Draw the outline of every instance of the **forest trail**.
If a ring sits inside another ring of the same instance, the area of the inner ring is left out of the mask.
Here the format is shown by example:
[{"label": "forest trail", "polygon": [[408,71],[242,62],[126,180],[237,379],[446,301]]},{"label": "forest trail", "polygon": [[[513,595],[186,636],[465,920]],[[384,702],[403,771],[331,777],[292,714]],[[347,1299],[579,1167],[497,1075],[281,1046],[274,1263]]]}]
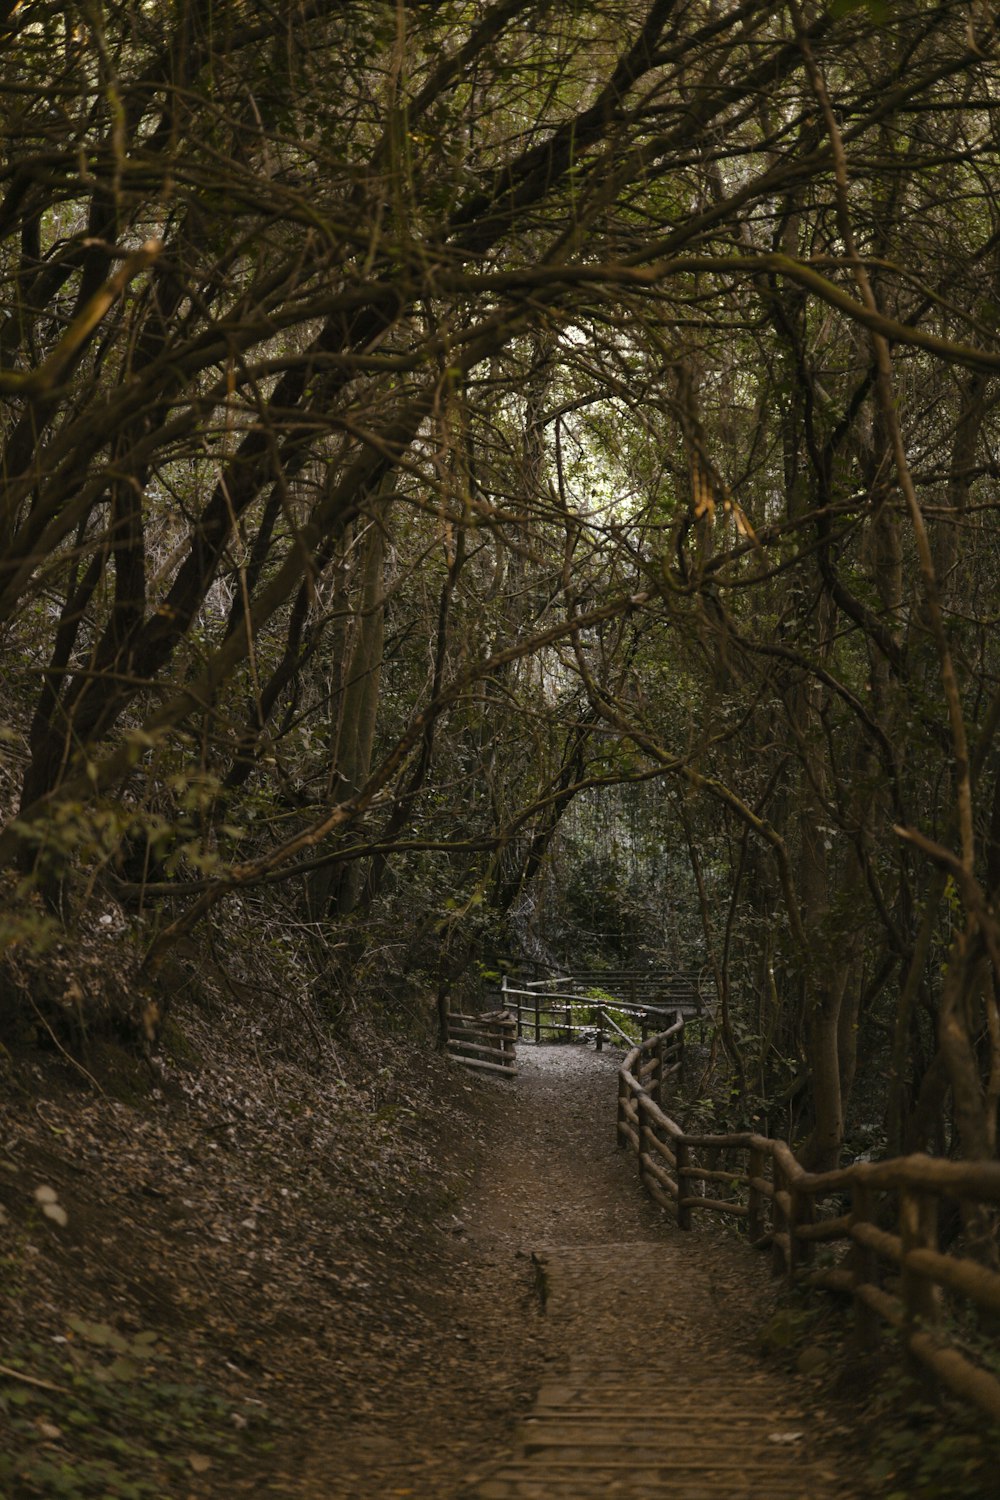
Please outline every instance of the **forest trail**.
[{"label": "forest trail", "polygon": [[[519,1048],[520,1076],[512,1083],[474,1082],[490,1096],[489,1154],[461,1205],[457,1335],[480,1359],[471,1385],[467,1361],[449,1375],[448,1334],[443,1329],[436,1353],[416,1350],[409,1372],[384,1399],[365,1432],[337,1444],[318,1433],[303,1492],[311,1497],[409,1496],[417,1500],[589,1500],[590,1496],[669,1497],[673,1500],[857,1500],[865,1486],[843,1470],[844,1429],[807,1399],[810,1385],[762,1364],[755,1345],[775,1291],[764,1257],[756,1257],[722,1228],[681,1233],[643,1193],[614,1141],[615,1057],[572,1045]],[[526,1276],[535,1275],[541,1296],[524,1297]],[[507,1389],[507,1411],[497,1407]]]}]

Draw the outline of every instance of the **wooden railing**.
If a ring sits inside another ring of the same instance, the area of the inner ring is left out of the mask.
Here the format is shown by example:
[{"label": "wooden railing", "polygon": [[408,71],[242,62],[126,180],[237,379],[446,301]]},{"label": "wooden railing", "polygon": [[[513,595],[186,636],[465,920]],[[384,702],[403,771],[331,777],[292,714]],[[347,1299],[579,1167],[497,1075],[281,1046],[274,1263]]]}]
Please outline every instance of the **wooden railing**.
[{"label": "wooden railing", "polygon": [[516,1017],[516,1034],[519,1039],[526,1037],[535,1041],[570,1040],[579,1035],[594,1039],[599,1051],[609,1037],[631,1047],[636,1039],[616,1019],[616,1015],[631,1020],[645,1040],[652,1026],[660,1025],[679,1012],[662,1007],[635,1003],[623,1000],[595,998],[589,994],[553,988],[553,981],[544,981],[544,987],[527,983],[520,987],[504,975],[501,992],[501,1003]]},{"label": "wooden railing", "polygon": [[[690,1229],[695,1212],[721,1214],[745,1221],[751,1245],[770,1249],[775,1272],[849,1295],[854,1303],[856,1337],[864,1349],[874,1346],[885,1323],[897,1331],[909,1365],[924,1368],[953,1393],[979,1406],[991,1419],[1000,1420],[1000,1379],[959,1345],[963,1338],[948,1329],[971,1312],[986,1350],[1000,1359],[995,1317],[1000,1314],[1000,1274],[981,1260],[940,1248],[938,1214],[942,1199],[955,1200],[962,1210],[966,1239],[995,1253],[995,1213],[1000,1201],[1000,1163],[962,1163],[917,1154],[823,1173],[806,1172],[784,1142],[750,1133],[719,1135],[686,1133],[663,1109],[663,1085],[677,1069],[685,1022],[680,1015],[671,1027],[631,1048],[619,1070],[617,1134],[619,1144],[636,1152],[641,1182],[655,1201],[675,1215],[679,1228]],[[816,1246],[841,1243],[848,1251],[837,1264],[815,1266]]]},{"label": "wooden railing", "polygon": [[514,1015],[504,1009],[479,1015],[449,1014],[447,1022],[446,1052],[469,1068],[501,1074],[510,1077],[517,1076],[516,1051],[517,1022]]},{"label": "wooden railing", "polygon": [[699,1014],[706,1007],[702,991],[703,973],[697,970],[648,969],[623,968],[619,969],[574,969],[571,974],[555,977],[551,975],[522,979],[509,974],[508,981],[511,986],[529,990],[540,989],[551,994],[571,991],[584,994],[597,990],[632,1006],[645,1006],[672,1014],[677,1008],[690,1015]]}]

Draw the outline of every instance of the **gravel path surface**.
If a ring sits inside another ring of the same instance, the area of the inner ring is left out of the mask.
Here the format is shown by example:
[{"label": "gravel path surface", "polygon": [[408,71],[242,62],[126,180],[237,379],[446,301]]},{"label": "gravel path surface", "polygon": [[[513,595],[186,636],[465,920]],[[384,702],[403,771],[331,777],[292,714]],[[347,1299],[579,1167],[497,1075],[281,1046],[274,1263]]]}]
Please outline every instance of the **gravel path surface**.
[{"label": "gravel path surface", "polygon": [[[513,1082],[458,1078],[455,1087],[472,1089],[470,1157],[453,1210],[444,1215],[416,1284],[426,1289],[375,1403],[359,1391],[358,1421],[339,1431],[319,1431],[298,1493],[319,1500],[364,1500],[391,1495],[437,1500],[476,1496],[665,1496],[770,1500],[774,1496],[859,1498],[865,1490],[841,1472],[834,1417],[803,1408],[801,1385],[760,1363],[754,1341],[775,1294],[766,1264],[722,1228],[681,1233],[639,1188],[631,1156],[615,1148],[616,1054],[575,1046],[519,1047],[520,1076]],[[594,1407],[579,1378],[605,1380],[613,1408],[642,1348],[654,1374],[642,1397],[639,1384],[616,1418],[623,1436],[654,1389],[671,1388],[669,1401],[690,1428],[696,1409],[714,1416],[696,1442],[714,1461],[711,1479],[686,1476],[684,1486],[665,1479],[662,1435],[649,1434],[631,1478],[605,1443],[596,1446],[592,1481],[586,1489],[561,1460],[545,1474],[525,1462],[541,1419],[560,1422],[563,1460],[578,1428],[565,1429],[567,1388],[582,1412]],[[748,1414],[760,1410],[757,1480],[747,1450]],[[641,1303],[653,1312],[648,1330],[639,1334],[636,1310]]]}]

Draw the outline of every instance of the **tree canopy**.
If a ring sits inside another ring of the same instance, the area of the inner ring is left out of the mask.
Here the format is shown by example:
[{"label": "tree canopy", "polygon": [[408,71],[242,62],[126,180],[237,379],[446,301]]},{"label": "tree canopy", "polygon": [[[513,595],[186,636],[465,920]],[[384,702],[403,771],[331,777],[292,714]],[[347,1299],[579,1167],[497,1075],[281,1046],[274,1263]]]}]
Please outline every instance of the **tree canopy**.
[{"label": "tree canopy", "polygon": [[[244,893],[293,888],[318,941],[354,961],[375,932],[383,962],[427,964],[441,979],[515,941],[641,959],[695,953],[714,985],[718,1039],[745,1097],[805,1099],[810,1162],[837,1159],[861,1051],[877,1057],[887,1142],[995,1156],[1000,1095],[1000,819],[996,458],[1000,243],[995,15],[968,3],[655,0],[298,1],[189,0],[59,3],[0,5],[4,144],[0,177],[0,382],[3,458],[0,577],[6,761],[2,860],[67,923],[98,887],[127,905],[147,946],[146,973],[201,919]],[[12,908],[7,941],[30,942],[32,920]]]}]

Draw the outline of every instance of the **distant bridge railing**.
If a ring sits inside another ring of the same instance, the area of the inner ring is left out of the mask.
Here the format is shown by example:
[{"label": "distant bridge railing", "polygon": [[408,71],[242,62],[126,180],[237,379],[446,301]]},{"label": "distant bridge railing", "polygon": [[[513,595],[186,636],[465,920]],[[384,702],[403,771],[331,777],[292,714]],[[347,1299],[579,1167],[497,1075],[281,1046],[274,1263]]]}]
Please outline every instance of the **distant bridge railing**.
[{"label": "distant bridge railing", "polygon": [[532,990],[537,988],[552,994],[570,990],[586,993],[596,989],[631,1005],[643,1005],[671,1012],[679,1008],[690,1014],[705,1010],[706,1000],[703,989],[707,971],[694,969],[644,969],[632,967],[616,969],[574,969],[571,974],[556,977],[536,975],[530,979],[508,975],[509,984]]},{"label": "distant bridge railing", "polygon": [[[897,1331],[908,1364],[925,1368],[944,1386],[1000,1422],[1000,1378],[975,1359],[962,1319],[979,1321],[986,1361],[996,1363],[1000,1348],[995,1329],[1000,1307],[1000,1273],[985,1261],[996,1256],[995,1216],[1000,1200],[1000,1163],[951,1161],[918,1154],[821,1173],[805,1171],[784,1142],[750,1133],[720,1135],[688,1133],[663,1110],[663,1086],[682,1054],[685,1019],[680,1015],[663,1032],[645,1038],[630,1050],[618,1071],[618,1144],[636,1152],[641,1184],[656,1202],[673,1213],[680,1229],[691,1229],[693,1214],[706,1212],[745,1221],[752,1246],[770,1249],[775,1272],[852,1297],[857,1341],[867,1350],[876,1345],[884,1323]],[[942,1248],[938,1228],[939,1207],[946,1196],[962,1208],[967,1243],[984,1251],[983,1260]],[[817,1246],[841,1243],[848,1252],[836,1265],[815,1266]],[[883,1227],[896,1219],[896,1233]]]},{"label": "distant bridge railing", "polygon": [[[692,1019],[704,1015],[702,998],[688,976],[645,976],[641,989],[634,980],[630,991],[605,970],[591,978],[587,973],[546,980],[522,981],[503,976],[500,1003],[516,1017],[518,1037],[541,1041],[570,1040],[579,1035],[595,1041],[599,1051],[607,1038],[632,1046],[637,1037],[620,1023],[630,1020],[643,1039],[681,1013]],[[647,994],[657,996],[655,1004],[646,998]]]}]

